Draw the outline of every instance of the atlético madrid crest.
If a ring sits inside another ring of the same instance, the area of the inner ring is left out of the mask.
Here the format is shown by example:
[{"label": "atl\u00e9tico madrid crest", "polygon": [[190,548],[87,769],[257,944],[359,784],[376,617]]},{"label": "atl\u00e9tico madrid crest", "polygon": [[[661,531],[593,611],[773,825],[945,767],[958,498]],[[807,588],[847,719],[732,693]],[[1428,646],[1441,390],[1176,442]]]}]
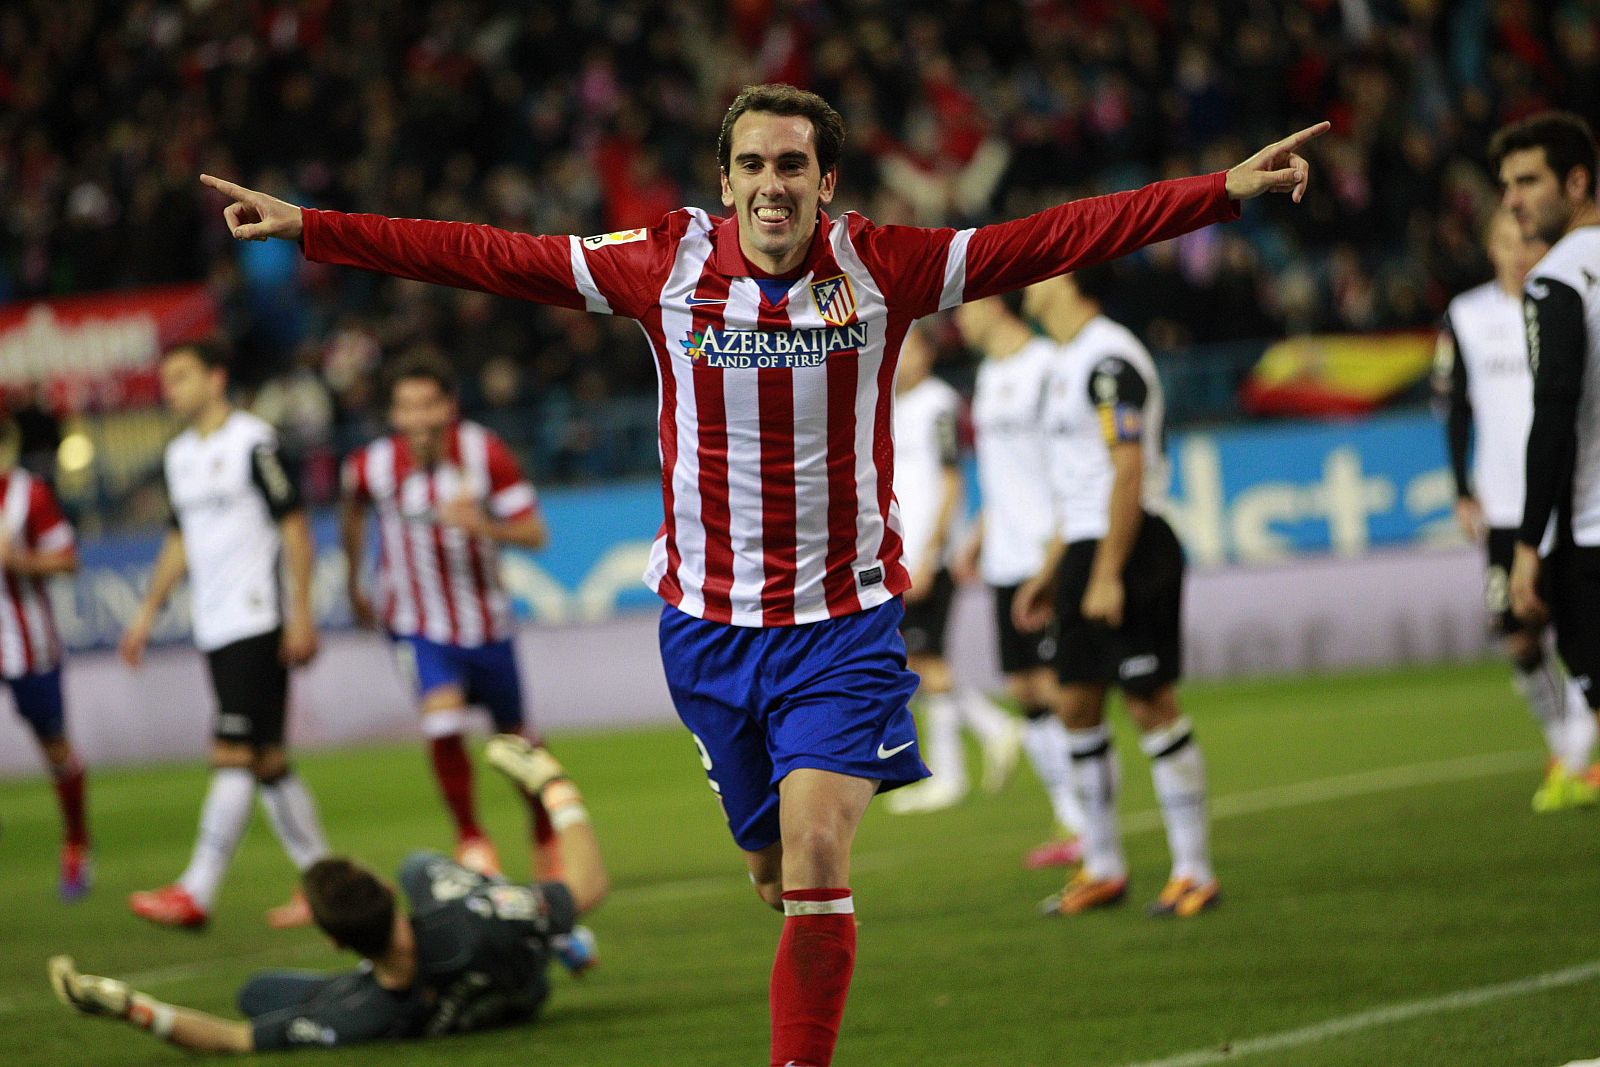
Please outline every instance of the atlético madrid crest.
[{"label": "atl\u00e9tico madrid crest", "polygon": [[829,325],[842,326],[849,324],[855,319],[857,308],[854,292],[848,276],[842,274],[812,283],[810,287],[814,302],[821,318]]}]

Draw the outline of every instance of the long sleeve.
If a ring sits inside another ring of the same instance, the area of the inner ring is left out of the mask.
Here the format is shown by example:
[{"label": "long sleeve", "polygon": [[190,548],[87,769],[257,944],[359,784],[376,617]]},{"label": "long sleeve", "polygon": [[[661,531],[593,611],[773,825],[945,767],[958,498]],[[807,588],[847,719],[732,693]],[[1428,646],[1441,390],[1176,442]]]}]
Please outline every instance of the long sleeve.
[{"label": "long sleeve", "polygon": [[1210,224],[1239,217],[1239,204],[1226,196],[1224,171],[1212,174],[1153,183],[1140,189],[1066,202],[1027,217],[968,230],[876,227],[862,219],[852,224],[851,237],[891,303],[899,303],[917,317],[1117,258],[1147,245],[1173,238]]},{"label": "long sleeve", "polygon": [[1523,519],[1518,537],[1521,543],[1536,547],[1541,543],[1550,519],[1570,487],[1576,452],[1578,414],[1586,352],[1586,335],[1582,299],[1571,286],[1545,277],[1530,282],[1526,299],[1529,359],[1534,373],[1534,413],[1526,450],[1526,490]]}]

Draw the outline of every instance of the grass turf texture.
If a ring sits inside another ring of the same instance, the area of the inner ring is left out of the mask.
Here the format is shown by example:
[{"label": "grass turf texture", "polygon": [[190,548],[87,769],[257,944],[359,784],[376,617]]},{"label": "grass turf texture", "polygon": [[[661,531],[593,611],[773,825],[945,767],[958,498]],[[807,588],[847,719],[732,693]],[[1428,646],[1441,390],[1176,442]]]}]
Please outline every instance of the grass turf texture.
[{"label": "grass turf texture", "polygon": [[[850,1065],[1134,1064],[1392,1005],[1514,980],[1600,959],[1596,812],[1533,817],[1527,804],[1543,767],[1535,729],[1497,665],[1188,687],[1186,698],[1209,762],[1217,819],[1213,843],[1227,898],[1218,911],[1188,922],[1148,920],[1141,907],[1160,888],[1168,861],[1144,761],[1118,715],[1133,880],[1130,906],[1074,919],[1040,920],[1033,904],[1060,884],[1058,874],[1023,872],[1019,857],[1044,835],[1047,805],[1026,769],[1001,797],[977,797],[944,814],[895,818],[874,809],[857,840],[860,956],[837,1062]],[[616,894],[594,918],[604,964],[581,984],[560,975],[539,1026],[383,1049],[384,1063],[629,1065],[765,1063],[767,974],[780,923],[751,893],[686,734],[666,731],[557,737],[556,747],[584,789],[614,875]],[[6,1065],[182,1063],[188,1056],[120,1025],[75,1017],[51,999],[42,967],[50,953],[72,952],[86,971],[135,978],[153,995],[231,1016],[235,988],[255,968],[348,966],[311,931],[269,932],[260,913],[287,896],[293,872],[259,817],[239,853],[209,930],[201,935],[150,928],[125,912],[126,892],[170,882],[186,861],[206,774],[201,767],[96,772],[92,781],[99,882],[90,900],[69,908],[53,900],[57,827],[52,794],[42,781],[0,783],[0,1058]],[[1241,1058],[1256,1065],[1553,1064],[1600,1053],[1600,978]],[[334,846],[388,870],[412,847],[449,847],[448,830],[419,745],[308,754],[298,764],[319,800]],[[507,786],[483,768],[477,782],[489,825],[512,875],[526,873],[522,811]],[[315,1054],[325,1064],[371,1062],[371,1048]]]}]

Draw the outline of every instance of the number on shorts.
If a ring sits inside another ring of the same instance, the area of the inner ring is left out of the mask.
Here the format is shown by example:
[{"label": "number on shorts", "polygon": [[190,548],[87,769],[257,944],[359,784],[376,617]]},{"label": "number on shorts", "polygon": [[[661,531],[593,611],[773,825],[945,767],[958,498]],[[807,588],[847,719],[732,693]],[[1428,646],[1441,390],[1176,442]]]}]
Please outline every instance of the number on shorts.
[{"label": "number on shorts", "polygon": [[720,797],[721,793],[720,784],[710,775],[713,768],[713,760],[706,746],[698,735],[691,732],[691,736],[698,751],[703,767],[707,773],[708,783],[712,791]]}]

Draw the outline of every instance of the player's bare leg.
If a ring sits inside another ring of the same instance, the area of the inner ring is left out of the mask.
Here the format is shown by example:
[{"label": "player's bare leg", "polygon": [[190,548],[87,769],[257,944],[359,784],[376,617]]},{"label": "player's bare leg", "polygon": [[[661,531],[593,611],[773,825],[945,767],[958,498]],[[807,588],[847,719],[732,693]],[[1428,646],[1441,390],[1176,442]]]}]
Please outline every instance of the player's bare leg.
[{"label": "player's bare leg", "polygon": [[758,851],[745,851],[745,857],[752,884],[757,894],[764,903],[778,911],[783,911],[783,845],[779,842]]},{"label": "player's bare leg", "polygon": [[850,854],[857,827],[877,789],[877,782],[806,767],[789,773],[779,785],[784,925],[773,967],[770,995],[772,1029],[771,1062],[775,1067],[826,1067],[831,1063],[854,966],[855,948],[854,902],[849,887]]},{"label": "player's bare leg", "polygon": [[915,700],[924,710],[922,735],[925,739],[924,750],[931,778],[891,793],[885,800],[886,810],[894,814],[928,813],[950,807],[963,800],[968,789],[968,780],[961,734],[961,713],[953,693],[953,678],[947,662],[941,655],[913,654],[907,657],[907,667],[922,679]]},{"label": "player's bare leg", "polygon": [[1023,746],[1036,773],[1046,791],[1059,832],[1058,838],[1031,850],[1024,862],[1029,869],[1073,866],[1081,862],[1084,813],[1073,783],[1070,752],[1065,725],[1056,713],[1059,696],[1054,670],[1048,666],[1009,674],[1006,679],[1008,693],[1023,710],[1025,718]]},{"label": "player's bare leg", "polygon": [[1173,859],[1171,878],[1150,908],[1151,914],[1190,917],[1215,905],[1219,899],[1219,887],[1211,866],[1206,770],[1204,760],[1190,722],[1177,705],[1175,687],[1168,684],[1149,694],[1124,693],[1130,714],[1141,731],[1141,747],[1150,760],[1152,777]]},{"label": "player's bare leg", "polygon": [[[255,747],[251,768],[257,782],[257,794],[274,832],[297,871],[303,874],[312,864],[329,855],[330,851],[314,800],[303,782],[289,765],[286,751],[282,745],[272,744]],[[267,924],[278,930],[312,925],[313,919],[302,891],[297,886],[288,902],[267,911]]]},{"label": "player's bare leg", "polygon": [[1095,684],[1066,684],[1059,687],[1057,710],[1066,728],[1074,787],[1084,812],[1083,866],[1060,894],[1047,899],[1040,908],[1047,914],[1072,914],[1119,903],[1126,897],[1127,864],[1121,840],[1117,814],[1120,769],[1104,715],[1107,687]]},{"label": "player's bare leg", "polygon": [[477,821],[472,768],[463,737],[469,725],[465,693],[454,684],[435,687],[423,695],[421,703],[421,730],[428,745],[431,763],[445,807],[454,824],[457,840],[455,859],[463,865],[486,874],[499,874],[500,866],[496,850]]},{"label": "player's bare leg", "polygon": [[40,740],[40,748],[49,769],[57,796],[63,824],[59,894],[63,901],[74,902],[83,898],[92,886],[92,871],[86,809],[86,771],[67,737]]},{"label": "player's bare leg", "polygon": [[220,739],[213,742],[211,762],[214,771],[201,809],[199,830],[188,867],[174,884],[152,891],[132,893],[128,904],[135,914],[159,924],[193,928],[203,927],[208,921],[218,891],[235,850],[247,827],[256,788],[253,750],[248,743]]}]

